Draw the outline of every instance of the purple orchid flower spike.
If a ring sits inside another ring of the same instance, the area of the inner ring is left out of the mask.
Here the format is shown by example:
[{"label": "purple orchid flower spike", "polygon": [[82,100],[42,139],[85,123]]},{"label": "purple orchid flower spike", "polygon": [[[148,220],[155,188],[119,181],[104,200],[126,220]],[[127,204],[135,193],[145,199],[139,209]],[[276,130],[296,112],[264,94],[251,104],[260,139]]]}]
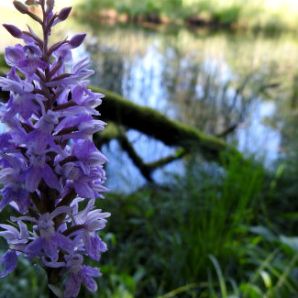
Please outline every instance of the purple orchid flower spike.
[{"label": "purple orchid flower spike", "polygon": [[[48,275],[49,291],[60,292],[66,297],[78,297],[82,285],[92,292],[97,290],[96,278],[101,275],[99,269],[90,267],[84,264],[87,258],[98,261],[107,247],[98,233],[105,227],[110,214],[95,208],[96,199],[101,198],[106,189],[104,185],[106,178],[104,168],[106,158],[96,147],[92,140],[93,135],[103,130],[106,124],[98,119],[99,113],[96,109],[101,103],[103,96],[88,89],[88,78],[94,73],[89,68],[89,59],[83,59],[69,67],[72,60],[71,50],[83,44],[86,34],[79,34],[51,45],[49,39],[53,27],[68,18],[72,8],[64,8],[58,13],[54,13],[54,0],[28,0],[24,2],[18,1],[12,2],[18,11],[29,16],[41,26],[43,34],[42,39],[29,27],[29,31],[24,31],[13,25],[4,24],[5,29],[14,37],[22,40],[24,44],[6,47],[5,58],[10,70],[5,77],[0,77],[0,89],[9,93],[9,100],[0,106],[0,121],[5,124],[6,130],[0,137],[0,180],[1,188],[0,211],[10,207],[17,216],[11,217],[7,223],[0,224],[0,234],[7,242],[8,250],[0,259],[0,278],[5,277],[16,268],[18,256],[23,256],[34,262],[38,262],[46,271]],[[35,15],[30,8],[32,4],[42,12]]]}]

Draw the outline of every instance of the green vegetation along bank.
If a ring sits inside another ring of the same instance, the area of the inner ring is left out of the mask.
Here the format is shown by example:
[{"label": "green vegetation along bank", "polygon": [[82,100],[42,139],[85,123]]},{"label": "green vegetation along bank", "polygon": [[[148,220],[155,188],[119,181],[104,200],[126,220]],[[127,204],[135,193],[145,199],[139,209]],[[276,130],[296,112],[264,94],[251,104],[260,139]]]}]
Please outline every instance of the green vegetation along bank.
[{"label": "green vegetation along bank", "polygon": [[[283,195],[283,201],[279,199],[283,194],[281,184],[286,185],[282,179],[286,178],[282,169],[269,178],[262,167],[252,160],[243,167],[243,162],[237,158],[229,155],[222,156],[225,169],[213,163],[207,163],[194,156],[188,159],[185,176],[174,178],[173,183],[165,186],[149,186],[129,195],[109,194],[106,200],[99,200],[99,206],[112,212],[111,221],[104,236],[109,245],[109,250],[102,259],[101,267],[103,275],[99,282],[99,294],[95,297],[106,298],[115,298],[152,297],[156,298],[185,297],[227,298],[232,297],[260,298],[267,297],[296,297],[298,292],[296,271],[298,267],[297,240],[294,227],[297,222],[297,215],[287,212],[290,197]],[[45,275],[37,265],[31,268],[26,260],[21,260],[17,272],[0,282],[0,297],[18,298],[23,297],[46,297]],[[89,297],[86,292],[81,297]]]},{"label": "green vegetation along bank", "polygon": [[91,0],[78,2],[80,9],[79,15],[83,17],[88,15],[89,20],[91,18],[102,21],[104,20],[124,22],[140,22],[165,23],[186,24],[196,26],[235,28],[252,29],[256,30],[263,29],[267,31],[292,30],[296,31],[298,27],[298,6],[297,2],[290,0],[278,0],[270,1],[262,0],[258,1],[254,0],[249,1],[241,0],[165,0],[161,1],[149,0],[116,0],[112,1],[108,0]]}]

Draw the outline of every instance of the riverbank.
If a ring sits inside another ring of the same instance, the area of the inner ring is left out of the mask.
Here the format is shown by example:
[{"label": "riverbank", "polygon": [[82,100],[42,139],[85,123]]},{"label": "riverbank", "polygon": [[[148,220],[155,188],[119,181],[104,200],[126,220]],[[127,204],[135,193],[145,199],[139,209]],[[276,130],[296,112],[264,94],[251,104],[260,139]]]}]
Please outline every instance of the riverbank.
[{"label": "riverbank", "polygon": [[291,0],[281,1],[251,1],[248,3],[242,0],[226,1],[213,0],[209,1],[197,0],[178,0],[172,1],[168,0],[162,1],[145,0],[140,2],[135,0],[118,2],[119,1],[99,1],[91,0],[87,2],[79,2],[79,17],[86,18],[109,23],[167,24],[184,25],[195,27],[220,28],[232,29],[259,30],[272,32],[285,30],[292,31],[296,31],[298,27],[298,5]]}]

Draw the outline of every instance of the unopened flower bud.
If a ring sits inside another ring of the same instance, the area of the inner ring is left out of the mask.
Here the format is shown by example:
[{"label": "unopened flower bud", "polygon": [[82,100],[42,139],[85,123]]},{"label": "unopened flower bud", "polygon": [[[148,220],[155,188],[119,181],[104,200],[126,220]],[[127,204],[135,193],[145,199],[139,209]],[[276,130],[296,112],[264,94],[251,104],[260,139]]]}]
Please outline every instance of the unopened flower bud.
[{"label": "unopened flower bud", "polygon": [[60,11],[58,15],[58,19],[61,21],[63,21],[67,19],[72,9],[71,7],[68,7],[64,8]]},{"label": "unopened flower bud", "polygon": [[28,0],[24,3],[26,3],[26,5],[37,5],[38,4],[36,0]]},{"label": "unopened flower bud", "polygon": [[52,11],[54,7],[54,0],[47,0],[47,9],[48,11]]},{"label": "unopened flower bud", "polygon": [[27,6],[21,2],[19,1],[13,1],[13,3],[15,7],[19,12],[23,14],[27,14],[29,11]]},{"label": "unopened flower bud", "polygon": [[74,48],[79,47],[83,42],[86,36],[86,34],[80,34],[76,35],[70,39],[69,43],[73,49]]},{"label": "unopened flower bud", "polygon": [[13,36],[17,38],[20,38],[22,35],[22,31],[20,29],[13,25],[7,24],[3,24],[3,27]]}]

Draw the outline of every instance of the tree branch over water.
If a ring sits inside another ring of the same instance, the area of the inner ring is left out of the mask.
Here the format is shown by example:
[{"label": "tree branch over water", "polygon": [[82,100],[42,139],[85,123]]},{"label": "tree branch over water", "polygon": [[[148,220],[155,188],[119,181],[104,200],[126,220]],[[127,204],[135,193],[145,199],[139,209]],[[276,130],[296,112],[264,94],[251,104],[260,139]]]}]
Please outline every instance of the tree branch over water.
[{"label": "tree branch over water", "polygon": [[127,131],[118,125],[114,124],[113,122],[109,122],[108,126],[95,141],[95,143],[99,148],[103,145],[108,143],[113,140],[117,140],[122,148],[128,155],[133,163],[139,170],[145,179],[149,182],[154,182],[152,176],[155,170],[156,170],[171,163],[184,157],[188,152],[182,148],[178,149],[172,154],[150,163],[145,163],[136,151],[131,143],[127,137],[125,133]]},{"label": "tree branch over water", "polygon": [[192,127],[175,120],[170,119],[159,112],[151,108],[138,105],[113,92],[102,89],[93,86],[91,90],[103,93],[105,98],[99,110],[102,114],[104,120],[108,122],[111,121],[118,125],[124,126],[127,128],[134,129],[151,137],[160,141],[169,146],[179,147],[183,148],[188,152],[195,150],[199,150],[207,159],[218,160],[222,151],[231,151],[236,154],[240,154],[235,148],[229,145],[219,138],[205,134],[202,132]]}]

